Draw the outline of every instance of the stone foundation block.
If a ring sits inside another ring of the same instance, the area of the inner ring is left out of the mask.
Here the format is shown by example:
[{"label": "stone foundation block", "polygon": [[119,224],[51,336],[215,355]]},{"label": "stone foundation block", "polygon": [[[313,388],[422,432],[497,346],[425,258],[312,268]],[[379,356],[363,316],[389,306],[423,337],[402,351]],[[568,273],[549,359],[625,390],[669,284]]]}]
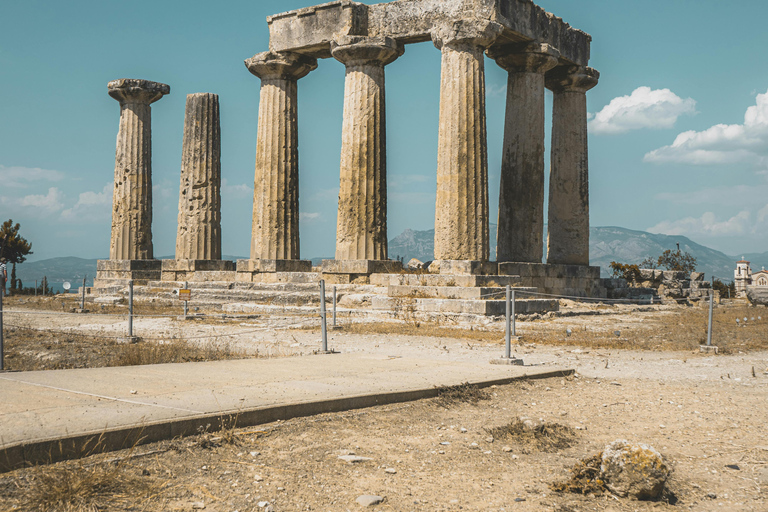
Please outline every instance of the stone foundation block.
[{"label": "stone foundation block", "polygon": [[162,262],[159,260],[152,259],[150,260],[97,260],[97,271],[160,271],[162,267]]},{"label": "stone foundation block", "polygon": [[368,275],[377,273],[384,274],[389,274],[394,273],[402,269],[402,263],[398,261],[388,260],[335,260],[328,259],[323,260],[321,269],[324,274],[347,274]]},{"label": "stone foundation block", "polygon": [[235,262],[227,260],[200,260],[184,259],[182,260],[162,260],[162,272],[180,272],[217,271],[235,271]]},{"label": "stone foundation block", "polygon": [[288,272],[312,272],[312,266],[311,261],[307,260],[280,260],[258,259],[250,259],[246,260],[237,260],[236,269],[238,273],[242,272],[263,273]]},{"label": "stone foundation block", "polygon": [[440,260],[440,274],[447,275],[498,275],[498,264],[493,262],[474,260]]}]

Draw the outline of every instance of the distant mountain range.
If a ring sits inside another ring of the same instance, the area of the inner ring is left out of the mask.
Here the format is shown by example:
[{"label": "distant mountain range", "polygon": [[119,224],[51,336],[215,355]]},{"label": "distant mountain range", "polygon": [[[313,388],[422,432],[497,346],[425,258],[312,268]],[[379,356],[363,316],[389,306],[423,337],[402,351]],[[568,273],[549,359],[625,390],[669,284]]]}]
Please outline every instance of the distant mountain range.
[{"label": "distant mountain range", "polygon": [[[676,244],[680,243],[680,249],[697,257],[697,270],[705,273],[708,280],[712,276],[728,281],[732,280],[736,262],[743,257],[750,262],[753,270],[759,270],[763,267],[768,267],[768,253],[748,253],[731,256],[696,243],[686,237],[655,234],[618,227],[592,227],[590,231],[590,253],[592,265],[601,267],[604,277],[610,274],[610,263],[614,261],[636,264],[648,257],[657,257],[666,249],[676,250]],[[81,284],[83,277],[87,277],[87,284],[91,284],[96,273],[96,259],[87,259],[72,257],[59,257],[17,265],[17,275],[27,287],[46,276],[50,284],[70,281],[74,289]],[[407,263],[412,257],[426,262],[433,258],[434,240],[434,230],[418,231],[407,229],[389,242],[389,258],[401,258]],[[495,259],[496,224],[490,224],[491,260]],[[242,256],[225,255],[223,259],[234,260],[246,258]],[[319,264],[322,258],[312,258],[313,264]],[[169,259],[173,257],[167,256],[158,259]]]}]

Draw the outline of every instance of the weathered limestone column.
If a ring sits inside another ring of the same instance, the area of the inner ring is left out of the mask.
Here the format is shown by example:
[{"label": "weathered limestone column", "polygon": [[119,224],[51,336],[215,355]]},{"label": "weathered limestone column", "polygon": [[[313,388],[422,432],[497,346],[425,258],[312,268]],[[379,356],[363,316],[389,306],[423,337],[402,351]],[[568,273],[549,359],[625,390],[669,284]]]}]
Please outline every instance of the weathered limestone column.
[{"label": "weathered limestone column", "polygon": [[435,226],[435,260],[487,260],[489,255],[489,233],[486,120],[485,103],[484,50],[501,32],[501,25],[485,20],[463,20],[434,31],[432,37],[434,44],[442,53]]},{"label": "weathered limestone column", "polygon": [[597,84],[600,74],[590,67],[565,66],[553,69],[546,76],[546,86],[554,92],[548,222],[547,263],[554,264],[589,265],[589,203],[587,117],[586,92]]},{"label": "weathered limestone column", "polygon": [[346,36],[332,45],[332,56],[346,66],[344,112],[343,122],[336,248],[335,260],[387,260],[387,253],[386,127],[385,122],[385,67],[403,53],[403,47],[391,38],[350,37]]},{"label": "weathered limestone column", "polygon": [[316,59],[292,53],[264,52],[246,60],[245,64],[250,72],[261,79],[260,99],[255,172],[253,218],[250,260],[298,260],[300,252],[299,240],[298,149],[297,81],[317,67]]},{"label": "weathered limestone column", "polygon": [[178,224],[175,260],[221,260],[221,203],[220,190],[221,184],[219,100],[216,94],[204,93],[188,94],[186,104],[182,156]]},{"label": "weathered limestone column", "polygon": [[503,68],[509,72],[502,162],[501,167],[497,240],[497,262],[524,262],[541,263],[543,249],[545,166],[544,158],[545,142],[545,73],[558,63],[559,51],[546,44],[533,43],[492,49],[487,53]]},{"label": "weathered limestone column", "polygon": [[110,246],[110,260],[145,260],[153,258],[153,247],[151,226],[152,220],[151,141],[151,104],[170,92],[169,85],[139,79],[119,79],[108,83],[109,95],[120,102],[121,114],[116,149],[113,200],[112,232]]}]

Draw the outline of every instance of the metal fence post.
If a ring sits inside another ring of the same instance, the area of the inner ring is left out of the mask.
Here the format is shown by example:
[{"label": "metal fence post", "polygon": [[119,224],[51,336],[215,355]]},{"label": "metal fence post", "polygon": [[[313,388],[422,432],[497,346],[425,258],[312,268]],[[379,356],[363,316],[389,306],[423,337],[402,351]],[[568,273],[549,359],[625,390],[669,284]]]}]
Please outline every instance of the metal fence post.
[{"label": "metal fence post", "polygon": [[86,279],[84,276],[82,283],[81,304],[81,310],[85,311],[85,295]]},{"label": "metal fence post", "polygon": [[321,309],[320,313],[321,319],[322,345],[321,351],[324,353],[328,352],[327,345],[327,337],[326,314],[325,287],[325,281],[321,279],[320,283],[321,291]]},{"label": "metal fence post", "polygon": [[511,357],[511,289],[510,285],[506,285],[506,325],[505,348],[505,358],[508,359]]},{"label": "metal fence post", "polygon": [[332,318],[332,324],[333,328],[336,328],[336,316],[337,294],[337,289],[335,285],[333,287],[333,300],[332,305],[333,303]]},{"label": "metal fence post", "polygon": [[[188,314],[188,302],[186,299],[184,302],[184,315],[185,319]],[[185,290],[188,289],[188,282],[185,281],[184,284],[184,288]]]},{"label": "metal fence post", "polygon": [[708,323],[707,346],[711,346],[712,338],[713,311],[714,295],[714,277],[712,277],[712,282],[710,291],[709,312]]},{"label": "metal fence post", "polygon": [[129,288],[128,300],[129,304],[129,309],[128,330],[128,337],[131,338],[133,337],[133,299],[134,283],[131,279],[128,284]]},{"label": "metal fence post", "polygon": [[511,297],[510,301],[511,311],[511,335],[516,337],[516,323],[515,300],[515,291],[511,289]]},{"label": "metal fence post", "polygon": [[0,371],[4,370],[4,350],[3,327],[3,298],[5,291],[4,282],[3,286],[0,290]]}]

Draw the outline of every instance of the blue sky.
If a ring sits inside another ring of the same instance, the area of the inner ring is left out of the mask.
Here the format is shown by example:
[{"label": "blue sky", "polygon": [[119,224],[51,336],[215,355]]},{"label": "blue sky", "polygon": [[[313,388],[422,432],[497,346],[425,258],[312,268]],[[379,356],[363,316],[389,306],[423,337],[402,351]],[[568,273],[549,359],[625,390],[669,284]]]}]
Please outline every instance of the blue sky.
[{"label": "blue sky", "polygon": [[[222,124],[223,248],[225,254],[245,255],[249,252],[259,81],[246,70],[242,60],[268,48],[266,16],[319,3],[308,0],[232,0],[218,5],[196,0],[115,2],[75,0],[64,2],[29,0],[4,3],[0,32],[0,219],[14,218],[33,245],[35,260],[57,256],[104,257],[108,255],[115,144],[119,115],[119,104],[107,95],[107,81],[119,78],[143,78],[170,84],[172,93],[153,105],[154,244],[156,256],[174,253],[184,105],[188,93],[212,92],[220,95]],[[602,73],[599,85],[589,92],[591,223],[682,235],[730,254],[768,251],[768,84],[768,69],[763,58],[768,39],[764,26],[768,5],[764,0],[649,0],[638,2],[607,0],[540,0],[539,5],[593,36],[591,65]],[[408,46],[404,55],[387,68],[389,238],[407,229],[433,228],[440,63],[440,53],[430,42]],[[344,76],[343,65],[330,58],[299,83],[301,240],[303,258],[334,254]],[[495,223],[507,74],[486,58],[491,221]]]}]

